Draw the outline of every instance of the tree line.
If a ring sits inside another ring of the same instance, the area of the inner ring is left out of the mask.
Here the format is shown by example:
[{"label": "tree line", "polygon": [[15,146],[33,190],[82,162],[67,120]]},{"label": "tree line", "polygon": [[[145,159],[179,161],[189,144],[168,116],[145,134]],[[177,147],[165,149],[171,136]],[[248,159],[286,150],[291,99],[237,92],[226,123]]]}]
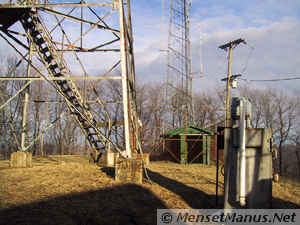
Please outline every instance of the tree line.
[{"label": "tree line", "polygon": [[[26,142],[29,150],[35,155],[60,154],[87,154],[89,148],[82,131],[73,116],[69,113],[67,105],[61,96],[56,92],[44,81],[36,81],[31,84],[29,89],[30,99],[28,113],[28,123],[26,128],[27,136]],[[284,155],[285,147],[289,146],[291,157],[297,159],[298,171],[300,175],[300,130],[299,126],[300,116],[300,94],[287,92],[269,86],[264,89],[258,88],[248,85],[240,85],[238,90],[234,91],[235,96],[249,97],[252,105],[251,127],[256,128],[271,128],[273,132],[274,145],[278,147],[279,165],[279,173],[284,173],[284,165],[289,158]],[[159,82],[137,81],[136,85],[137,103],[138,114],[143,125],[141,129],[144,151],[151,151],[156,143],[150,139],[158,139],[162,133],[162,123],[164,110],[162,106],[164,97],[164,81]],[[0,110],[0,130],[1,134],[0,153],[4,158],[9,158],[11,153],[20,149],[20,138],[22,130],[22,117],[24,102],[24,91],[21,91],[16,97]],[[217,124],[221,124],[224,119],[224,95],[225,85],[216,84],[214,87],[194,92],[195,125],[215,130]],[[26,66],[22,64],[13,69],[18,63],[18,59],[14,55],[0,56],[0,71],[2,76],[21,77],[26,77]],[[112,99],[116,101],[122,101],[121,85],[114,81],[102,81],[95,87],[104,99]],[[2,80],[0,84],[1,106],[23,86],[28,81],[12,81]],[[115,121],[122,120],[123,115],[121,102],[113,106],[106,100],[105,106],[113,115]],[[178,125],[185,125],[185,120],[182,114]],[[101,114],[101,110],[91,104],[91,109]],[[96,99],[96,93],[90,93],[89,99]],[[177,97],[174,101],[174,105],[183,100]],[[124,141],[120,136],[118,142],[122,145]],[[122,134],[122,126],[117,128]],[[82,84],[77,84],[83,89]]]}]

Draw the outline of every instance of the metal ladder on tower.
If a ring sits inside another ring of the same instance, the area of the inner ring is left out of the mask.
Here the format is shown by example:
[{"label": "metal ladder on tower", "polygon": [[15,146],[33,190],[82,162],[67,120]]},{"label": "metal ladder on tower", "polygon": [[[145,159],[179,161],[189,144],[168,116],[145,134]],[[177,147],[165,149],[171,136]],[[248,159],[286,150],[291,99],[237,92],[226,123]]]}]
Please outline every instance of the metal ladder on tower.
[{"label": "metal ladder on tower", "polygon": [[102,150],[105,150],[107,145],[108,140],[105,136],[99,129],[97,126],[98,121],[94,117],[90,110],[90,106],[84,102],[82,95],[72,79],[63,79],[63,77],[69,78],[72,77],[71,71],[67,67],[58,50],[51,40],[51,36],[40,21],[35,12],[28,12],[20,20],[25,30],[27,35],[34,47],[40,58],[48,70],[49,76],[58,78],[62,78],[55,81],[56,86],[63,97],[64,97],[71,112],[73,114],[94,150],[103,154]]}]

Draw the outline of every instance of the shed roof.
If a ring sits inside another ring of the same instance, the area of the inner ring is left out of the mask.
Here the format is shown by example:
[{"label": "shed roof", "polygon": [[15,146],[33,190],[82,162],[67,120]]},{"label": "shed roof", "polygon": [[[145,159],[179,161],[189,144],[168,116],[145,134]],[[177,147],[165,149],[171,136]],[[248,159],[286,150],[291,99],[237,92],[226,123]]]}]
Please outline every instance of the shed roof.
[{"label": "shed roof", "polygon": [[[187,126],[187,134],[202,134],[215,135],[215,132],[199,127],[196,126],[191,124],[188,124]],[[183,127],[180,127],[165,133],[165,135],[167,135],[171,137],[175,135],[185,134],[186,130],[186,128],[185,126],[181,126]]]}]

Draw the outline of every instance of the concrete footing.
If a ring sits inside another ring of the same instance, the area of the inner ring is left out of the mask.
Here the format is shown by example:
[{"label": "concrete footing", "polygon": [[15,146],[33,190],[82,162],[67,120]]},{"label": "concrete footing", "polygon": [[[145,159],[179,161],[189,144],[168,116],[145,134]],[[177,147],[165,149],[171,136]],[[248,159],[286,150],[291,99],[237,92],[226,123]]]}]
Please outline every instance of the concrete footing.
[{"label": "concrete footing", "polygon": [[32,154],[28,152],[22,152],[18,151],[11,154],[10,167],[31,167],[32,158]]},{"label": "concrete footing", "polygon": [[116,162],[116,159],[119,154],[119,153],[112,152],[108,152],[106,153],[107,157],[107,166],[110,167],[114,167]]},{"label": "concrete footing", "polygon": [[280,174],[276,173],[273,175],[273,179],[275,182],[279,182],[280,178],[279,179],[279,175]]},{"label": "concrete footing", "polygon": [[143,175],[143,169],[142,160],[140,159],[129,159],[117,158],[116,163],[115,174],[115,178],[117,182],[129,182],[141,184],[142,183]]}]

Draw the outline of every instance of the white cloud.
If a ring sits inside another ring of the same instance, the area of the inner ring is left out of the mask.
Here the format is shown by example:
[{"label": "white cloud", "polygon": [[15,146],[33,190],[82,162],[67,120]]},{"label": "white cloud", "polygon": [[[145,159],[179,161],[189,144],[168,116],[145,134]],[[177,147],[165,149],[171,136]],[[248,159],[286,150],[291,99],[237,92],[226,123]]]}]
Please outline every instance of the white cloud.
[{"label": "white cloud", "polygon": [[[259,27],[261,28],[252,27],[241,29],[227,31],[223,31],[210,35],[206,34],[203,38],[203,45],[204,75],[208,77],[198,84],[202,87],[207,86],[208,79],[210,81],[210,85],[215,82],[219,82],[221,78],[226,77],[227,71],[227,62],[217,74],[214,74],[219,66],[228,55],[228,53],[218,48],[218,46],[239,38],[243,38],[248,44],[248,46],[241,44],[233,51],[233,56],[232,73],[241,73],[245,68],[249,55],[250,57],[251,49],[249,46],[255,47],[250,58],[244,74],[244,78],[253,79],[274,79],[278,78],[300,76],[300,70],[298,66],[298,60],[300,57],[300,47],[296,44],[300,37],[300,22],[293,18],[286,17],[280,21],[267,26]],[[296,83],[281,82],[275,84],[285,89],[288,88],[299,89],[300,85]],[[276,85],[273,83],[261,83],[258,85]],[[197,58],[197,53],[193,51],[193,55]],[[210,79],[214,76],[213,80]]]},{"label": "white cloud", "polygon": [[[300,2],[291,0],[263,0],[244,1],[230,0],[226,1],[216,0],[193,1],[193,7],[190,12],[191,22],[191,32],[193,71],[199,70],[199,38],[198,21],[202,22],[204,79],[194,79],[194,89],[199,90],[216,83],[221,83],[221,79],[227,75],[227,62],[216,72],[219,67],[226,59],[228,53],[218,48],[221,45],[239,38],[244,38],[254,49],[250,58],[244,74],[244,78],[259,79],[281,78],[283,76],[300,76],[299,65],[300,51],[298,43],[300,37]],[[150,1],[143,0],[137,1],[131,1],[134,39],[136,71],[137,77],[150,81],[154,80],[164,82],[166,70],[166,52],[159,52],[161,35],[162,11],[160,0]],[[242,44],[234,50],[232,73],[241,73],[244,69],[251,50],[248,46]],[[90,71],[98,71],[100,60],[93,56],[89,58],[88,54],[84,54],[83,61],[90,66]],[[164,25],[165,29],[163,39],[164,49],[166,49],[168,30],[169,2],[165,0],[165,16]],[[299,89],[300,85],[295,82],[291,83],[279,82],[277,85],[287,89]],[[97,37],[93,32],[88,36],[92,46],[97,41]],[[7,47],[0,40],[1,50]],[[262,83],[258,85],[276,85],[276,84]]]}]

